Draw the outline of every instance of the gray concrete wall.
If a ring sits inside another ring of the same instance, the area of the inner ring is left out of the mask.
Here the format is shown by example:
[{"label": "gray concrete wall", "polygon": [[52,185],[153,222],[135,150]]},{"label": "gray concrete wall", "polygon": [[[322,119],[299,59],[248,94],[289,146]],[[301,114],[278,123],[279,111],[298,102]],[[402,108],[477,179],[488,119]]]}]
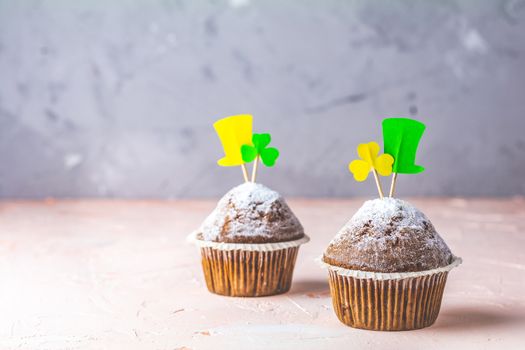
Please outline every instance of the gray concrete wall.
[{"label": "gray concrete wall", "polygon": [[386,116],[415,116],[429,126],[417,158],[428,170],[421,175],[401,176],[398,187],[399,195],[451,195],[500,196],[525,195],[525,0],[358,1],[166,0],[72,1],[0,0],[0,197],[97,196],[120,197],[195,197],[218,196],[242,180],[239,168],[220,168],[214,163],[223,154],[211,125],[216,118],[238,113],[253,113],[256,131],[270,131],[282,155],[276,168],[260,170],[260,181],[290,196],[329,196],[376,195],[373,180],[358,185],[347,170],[358,143],[381,139],[380,120]]}]

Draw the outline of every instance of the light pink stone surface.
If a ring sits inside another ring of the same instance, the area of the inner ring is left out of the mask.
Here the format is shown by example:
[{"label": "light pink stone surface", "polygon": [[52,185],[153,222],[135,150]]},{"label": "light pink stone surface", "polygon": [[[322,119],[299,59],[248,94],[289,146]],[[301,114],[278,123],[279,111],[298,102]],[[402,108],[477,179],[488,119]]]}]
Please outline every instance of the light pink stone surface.
[{"label": "light pink stone surface", "polygon": [[427,214],[454,253],[462,257],[465,263],[450,274],[439,318],[433,327],[417,331],[393,333],[363,331],[349,328],[339,323],[332,309],[325,272],[314,261],[338,230],[360,206],[363,200],[289,200],[289,204],[302,222],[312,240],[300,249],[291,293],[279,296],[253,299],[230,298],[213,295],[206,290],[200,266],[198,250],[185,242],[185,237],[198,226],[215,205],[215,201],[80,201],[4,202],[0,204],[0,349],[225,349],[357,349],[361,348],[418,349],[525,349],[525,200],[518,198],[505,200],[413,199],[413,203]]}]

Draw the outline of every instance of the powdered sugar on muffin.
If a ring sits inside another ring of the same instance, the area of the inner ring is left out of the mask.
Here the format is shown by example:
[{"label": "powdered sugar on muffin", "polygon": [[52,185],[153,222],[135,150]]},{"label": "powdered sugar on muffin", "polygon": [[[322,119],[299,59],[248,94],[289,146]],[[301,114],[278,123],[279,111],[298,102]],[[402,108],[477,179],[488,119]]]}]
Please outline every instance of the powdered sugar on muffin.
[{"label": "powdered sugar on muffin", "polygon": [[204,221],[198,231],[198,238],[209,241],[236,243],[264,243],[288,241],[304,237],[304,231],[302,226],[282,197],[276,192],[258,183],[247,182],[234,188],[223,196],[212,213]]},{"label": "powdered sugar on muffin", "polygon": [[368,200],[341,230],[331,242],[324,255],[324,260],[330,264],[356,270],[383,272],[406,272],[427,270],[448,265],[453,257],[449,248],[436,231],[429,219],[419,210],[408,202],[394,198]]}]

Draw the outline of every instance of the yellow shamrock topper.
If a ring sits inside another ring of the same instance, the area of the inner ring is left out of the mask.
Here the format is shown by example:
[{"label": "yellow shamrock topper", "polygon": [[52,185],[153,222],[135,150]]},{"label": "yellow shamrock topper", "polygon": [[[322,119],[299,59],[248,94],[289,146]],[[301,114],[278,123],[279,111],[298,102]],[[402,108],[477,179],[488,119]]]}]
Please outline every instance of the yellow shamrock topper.
[{"label": "yellow shamrock topper", "polygon": [[219,120],[213,124],[222,144],[224,150],[225,156],[216,162],[221,166],[235,166],[242,165],[245,163],[242,158],[241,149],[241,145],[252,145],[252,116],[245,114],[243,115],[236,115],[224,118]]},{"label": "yellow shamrock topper", "polygon": [[366,180],[371,170],[373,172],[380,196],[382,199],[383,194],[377,174],[378,173],[383,176],[389,176],[392,172],[392,166],[394,162],[394,158],[388,154],[379,155],[380,146],[375,142],[370,142],[365,144],[359,144],[357,151],[358,154],[361,159],[353,160],[349,165],[349,170],[353,175],[355,180],[359,182]]},{"label": "yellow shamrock topper", "polygon": [[366,180],[370,171],[374,169],[382,176],[389,176],[392,172],[392,167],[394,159],[391,155],[387,154],[378,155],[380,147],[376,142],[372,142],[365,144],[359,144],[357,151],[358,154],[361,159],[352,161],[349,165],[349,169],[353,174],[356,181],[361,182]]}]

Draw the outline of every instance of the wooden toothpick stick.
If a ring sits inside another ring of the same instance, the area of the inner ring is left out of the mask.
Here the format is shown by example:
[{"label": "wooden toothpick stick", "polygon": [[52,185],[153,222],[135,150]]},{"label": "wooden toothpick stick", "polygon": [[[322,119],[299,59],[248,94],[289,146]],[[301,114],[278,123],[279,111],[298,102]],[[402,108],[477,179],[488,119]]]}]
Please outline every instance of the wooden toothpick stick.
[{"label": "wooden toothpick stick", "polygon": [[374,168],[373,171],[373,172],[377,188],[381,199],[385,198],[384,197],[383,191],[381,186],[377,172]]},{"label": "wooden toothpick stick", "polygon": [[396,183],[397,177],[397,173],[394,172],[392,175],[392,180],[389,195],[389,197],[393,197],[394,195]]},{"label": "wooden toothpick stick", "polygon": [[255,182],[256,178],[256,176],[259,160],[260,156],[258,154],[254,162],[254,165],[252,171],[251,182]]},{"label": "wooden toothpick stick", "polygon": [[241,164],[241,168],[242,168],[243,175],[245,182],[248,182],[249,181],[248,176],[248,174],[245,164]]}]

